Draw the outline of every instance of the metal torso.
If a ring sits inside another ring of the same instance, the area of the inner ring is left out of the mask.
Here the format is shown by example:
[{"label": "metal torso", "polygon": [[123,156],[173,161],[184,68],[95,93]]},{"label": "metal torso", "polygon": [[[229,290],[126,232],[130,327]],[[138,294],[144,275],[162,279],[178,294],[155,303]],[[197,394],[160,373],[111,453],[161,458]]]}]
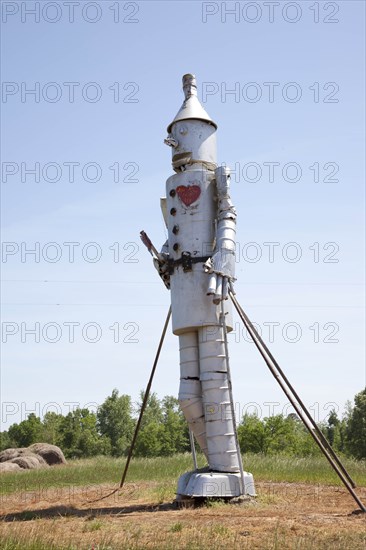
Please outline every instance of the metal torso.
[{"label": "metal torso", "polygon": [[[212,297],[207,296],[208,275],[203,271],[203,263],[213,253],[216,226],[217,208],[214,168],[216,167],[216,128],[212,124],[199,120],[184,120],[173,123],[170,135],[178,141],[178,146],[172,150],[173,158],[173,166],[177,173],[168,179],[166,185],[169,257],[175,264],[170,276],[173,332],[178,335],[195,328],[220,324],[220,308],[213,304]],[[190,270],[185,269],[182,263],[177,263],[182,257],[182,253],[189,253],[193,261]],[[227,322],[230,331],[232,322],[230,317]],[[202,261],[193,263],[199,257]],[[180,169],[180,162],[184,163]]]}]

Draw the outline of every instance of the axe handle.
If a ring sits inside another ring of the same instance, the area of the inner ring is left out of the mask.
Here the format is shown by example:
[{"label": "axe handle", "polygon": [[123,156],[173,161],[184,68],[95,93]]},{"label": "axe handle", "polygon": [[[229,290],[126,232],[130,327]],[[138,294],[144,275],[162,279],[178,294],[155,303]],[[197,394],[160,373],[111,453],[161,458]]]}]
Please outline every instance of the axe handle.
[{"label": "axe handle", "polygon": [[146,232],[142,230],[140,233],[140,237],[143,243],[147,248],[152,255],[156,254],[155,255],[158,260],[161,261],[161,256],[157,250],[152,243]]}]

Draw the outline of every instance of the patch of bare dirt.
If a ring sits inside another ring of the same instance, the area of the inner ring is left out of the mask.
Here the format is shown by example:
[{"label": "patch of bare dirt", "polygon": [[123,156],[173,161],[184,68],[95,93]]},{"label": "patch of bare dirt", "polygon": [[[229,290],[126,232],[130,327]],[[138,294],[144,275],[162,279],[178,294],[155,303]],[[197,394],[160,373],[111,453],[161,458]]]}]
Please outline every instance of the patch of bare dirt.
[{"label": "patch of bare dirt", "polygon": [[[257,483],[258,498],[253,502],[238,505],[218,504],[196,508],[176,508],[172,501],[158,502],[148,496],[154,488],[154,483],[126,484],[124,490],[96,503],[92,501],[105,495],[114,488],[110,485],[39,490],[14,494],[2,497],[0,535],[5,536],[12,532],[20,536],[28,532],[31,524],[34,533],[49,540],[50,532],[56,541],[72,541],[79,548],[97,548],[103,543],[105,548],[228,548],[253,548],[258,549],[275,548],[360,550],[366,549],[366,529],[365,514],[357,513],[357,506],[346,490],[338,487],[318,485],[278,483]],[[358,488],[357,493],[366,502],[366,488]]]}]

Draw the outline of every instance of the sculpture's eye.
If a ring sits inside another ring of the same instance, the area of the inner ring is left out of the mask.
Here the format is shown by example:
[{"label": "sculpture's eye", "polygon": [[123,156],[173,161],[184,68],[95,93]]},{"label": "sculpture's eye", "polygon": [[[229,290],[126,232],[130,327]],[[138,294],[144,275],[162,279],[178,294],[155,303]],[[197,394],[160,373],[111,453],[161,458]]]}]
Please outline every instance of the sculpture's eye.
[{"label": "sculpture's eye", "polygon": [[181,126],[179,129],[179,133],[182,135],[186,135],[188,132],[188,128],[185,126]]}]

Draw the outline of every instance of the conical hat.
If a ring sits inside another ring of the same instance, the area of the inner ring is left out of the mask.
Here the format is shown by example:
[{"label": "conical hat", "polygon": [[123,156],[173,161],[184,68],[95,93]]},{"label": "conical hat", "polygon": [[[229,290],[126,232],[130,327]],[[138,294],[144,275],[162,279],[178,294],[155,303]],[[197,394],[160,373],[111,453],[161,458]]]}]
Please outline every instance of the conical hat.
[{"label": "conical hat", "polygon": [[167,130],[170,135],[173,124],[179,121],[186,120],[192,120],[192,119],[205,121],[213,125],[217,130],[217,125],[211,118],[202,106],[197,96],[197,89],[195,76],[191,74],[187,74],[183,76],[183,88],[185,95],[185,99],[180,109],[174,119],[169,125]]}]

